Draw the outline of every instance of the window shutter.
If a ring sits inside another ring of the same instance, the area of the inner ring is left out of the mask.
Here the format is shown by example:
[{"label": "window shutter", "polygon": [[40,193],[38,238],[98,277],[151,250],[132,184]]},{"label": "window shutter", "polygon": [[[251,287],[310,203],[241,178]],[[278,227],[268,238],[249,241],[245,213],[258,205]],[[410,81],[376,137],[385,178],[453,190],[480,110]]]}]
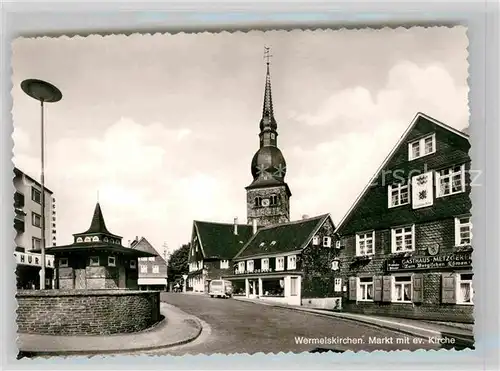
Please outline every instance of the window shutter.
[{"label": "window shutter", "polygon": [[456,303],[456,275],[453,273],[446,273],[442,274],[442,295],[441,299],[442,303],[445,303],[452,304]]},{"label": "window shutter", "polygon": [[382,301],[383,283],[382,277],[380,276],[375,276],[374,279],[374,301]]},{"label": "window shutter", "polygon": [[413,302],[416,303],[422,303],[423,301],[423,275],[421,274],[414,274],[413,277],[413,285],[412,283],[413,289]]},{"label": "window shutter", "polygon": [[349,277],[349,300],[356,301],[357,299],[357,277]]},{"label": "window shutter", "polygon": [[382,301],[385,302],[391,302],[392,300],[392,277],[390,276],[383,276],[382,279]]},{"label": "window shutter", "polygon": [[441,197],[440,177],[440,176],[438,172],[435,172],[435,189],[436,197]]}]

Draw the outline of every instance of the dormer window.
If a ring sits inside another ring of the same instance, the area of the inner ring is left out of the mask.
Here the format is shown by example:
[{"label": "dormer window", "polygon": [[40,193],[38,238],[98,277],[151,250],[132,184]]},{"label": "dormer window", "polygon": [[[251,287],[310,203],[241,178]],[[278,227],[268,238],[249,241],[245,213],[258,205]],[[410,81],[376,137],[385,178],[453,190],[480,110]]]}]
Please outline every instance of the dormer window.
[{"label": "dormer window", "polygon": [[259,246],[262,247],[265,245],[265,242],[261,242]]},{"label": "dormer window", "polygon": [[78,237],[76,240],[77,243],[82,243],[83,241],[82,237]]},{"label": "dormer window", "polygon": [[109,241],[108,237],[104,237],[103,241],[107,243]]},{"label": "dormer window", "polygon": [[115,240],[111,239],[110,238],[109,243],[113,244],[115,242],[113,241]]},{"label": "dormer window", "polygon": [[99,237],[95,236],[92,238],[93,243],[94,242],[98,242],[99,241]]},{"label": "dormer window", "polygon": [[410,161],[419,158],[436,152],[435,134],[433,134],[426,136],[422,138],[409,143],[408,148],[408,152],[409,156],[408,158]]},{"label": "dormer window", "polygon": [[84,241],[87,242],[91,242],[91,238],[89,237],[85,237]]},{"label": "dormer window", "polygon": [[274,240],[269,244],[272,246],[274,246],[276,243],[276,241]]}]

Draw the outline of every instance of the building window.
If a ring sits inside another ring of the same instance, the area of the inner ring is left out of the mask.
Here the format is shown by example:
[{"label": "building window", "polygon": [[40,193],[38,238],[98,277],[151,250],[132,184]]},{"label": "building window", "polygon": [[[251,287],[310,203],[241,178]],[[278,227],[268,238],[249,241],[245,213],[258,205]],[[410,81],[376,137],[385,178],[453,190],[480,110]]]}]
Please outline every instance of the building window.
[{"label": "building window", "polygon": [[91,242],[91,238],[89,237],[85,237],[84,241],[87,242]]},{"label": "building window", "polygon": [[253,272],[254,268],[254,262],[253,260],[249,260],[248,262],[247,260],[247,271],[249,272]]},{"label": "building window", "polygon": [[313,245],[319,245],[319,236],[314,236],[313,239]]},{"label": "building window", "polygon": [[393,279],[393,301],[398,302],[411,302],[412,298],[412,283],[411,276],[394,276]]},{"label": "building window", "polygon": [[291,277],[290,280],[290,295],[293,296],[297,296],[298,294],[298,278],[296,277]]},{"label": "building window", "polygon": [[221,260],[220,263],[220,268],[223,269],[228,269],[229,267],[229,261],[227,260]]},{"label": "building window", "polygon": [[362,277],[358,279],[358,300],[361,301],[373,301],[373,278],[371,277]]},{"label": "building window", "polygon": [[41,216],[39,214],[32,212],[32,225],[36,227],[41,228]]},{"label": "building window", "polygon": [[60,258],[59,261],[59,267],[68,267],[68,258]]},{"label": "building window", "polygon": [[108,256],[108,266],[113,267],[117,266],[116,265],[116,258],[113,256]]},{"label": "building window", "polygon": [[155,257],[153,256],[154,257],[150,257],[146,258],[149,260],[147,261],[153,261],[154,262],[155,261]]},{"label": "building window", "polygon": [[277,205],[278,203],[278,196],[276,195],[271,195],[270,198],[270,204],[273,205]]},{"label": "building window", "polygon": [[239,262],[238,265],[238,272],[243,273],[245,270],[245,262],[243,261],[244,262]]},{"label": "building window", "polygon": [[470,245],[472,236],[471,230],[472,228],[471,220],[470,216],[455,218],[455,245],[458,246]]},{"label": "building window", "polygon": [[294,255],[290,256],[288,256],[287,269],[288,270],[292,270],[296,269],[296,256]]},{"label": "building window", "polygon": [[472,286],[473,274],[458,274],[458,281],[457,290],[458,288],[457,297],[457,304],[473,304],[473,288]]},{"label": "building window", "polygon": [[82,237],[78,237],[76,240],[77,244],[78,243],[84,242],[83,241]]},{"label": "building window", "polygon": [[342,290],[342,278],[335,278],[334,281],[334,291],[337,292],[341,292]]},{"label": "building window", "polygon": [[41,239],[33,237],[32,240],[32,249],[35,250],[40,250],[41,248]]},{"label": "building window", "polygon": [[95,236],[92,238],[93,243],[94,242],[98,242],[99,241],[99,237]]},{"label": "building window", "polygon": [[465,191],[465,164],[464,164],[450,168],[441,170],[436,173],[436,197],[442,197],[463,192]]},{"label": "building window", "polygon": [[194,256],[195,254],[195,249],[193,246],[191,250],[191,255]]},{"label": "building window", "polygon": [[140,273],[147,273],[148,271],[148,266],[144,264],[145,265],[140,265]]},{"label": "building window", "polygon": [[159,266],[157,265],[153,265],[152,270],[153,273],[159,273]]},{"label": "building window", "polygon": [[409,161],[419,158],[436,152],[435,134],[432,134],[410,143],[409,144]]},{"label": "building window", "polygon": [[254,202],[254,204],[256,207],[260,207],[261,205],[261,197],[255,197]]},{"label": "building window", "polygon": [[130,265],[129,265],[131,269],[136,269],[137,265],[136,260],[130,260]]},{"label": "building window", "polygon": [[276,260],[276,270],[284,270],[284,257],[277,257]]},{"label": "building window", "polygon": [[269,259],[267,258],[263,258],[261,262],[262,270],[267,271],[269,270]]},{"label": "building window", "polygon": [[108,237],[104,237],[103,241],[107,243],[108,241],[109,243],[109,241]]},{"label": "building window", "polygon": [[358,256],[373,255],[374,253],[375,235],[375,231],[367,233],[359,234],[356,235],[356,255]]},{"label": "building window", "polygon": [[90,257],[90,266],[99,266],[99,257],[97,256],[94,256]]},{"label": "building window", "polygon": [[328,237],[323,237],[323,246],[326,247],[331,247],[331,237],[326,236]]},{"label": "building window", "polygon": [[399,206],[404,205],[409,203],[409,188],[407,183],[406,185],[400,184],[394,184],[388,186],[388,207],[390,208]]},{"label": "building window", "polygon": [[33,187],[31,189],[31,193],[32,199],[33,201],[39,204],[41,204],[41,191]]},{"label": "building window", "polygon": [[196,243],[195,247],[195,251],[198,252],[198,246]]},{"label": "building window", "polygon": [[392,252],[394,253],[411,251],[415,251],[415,240],[414,225],[406,227],[397,228],[391,229],[392,241],[391,245],[392,247]]}]

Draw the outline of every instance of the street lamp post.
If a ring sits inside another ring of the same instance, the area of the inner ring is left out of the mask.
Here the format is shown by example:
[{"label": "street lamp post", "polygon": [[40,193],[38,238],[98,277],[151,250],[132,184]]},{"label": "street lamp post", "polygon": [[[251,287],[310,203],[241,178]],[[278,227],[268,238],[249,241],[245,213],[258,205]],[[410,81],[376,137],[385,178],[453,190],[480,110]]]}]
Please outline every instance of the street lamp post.
[{"label": "street lamp post", "polygon": [[41,115],[41,174],[40,178],[41,184],[41,258],[40,285],[40,289],[45,290],[45,263],[46,232],[45,227],[46,223],[45,216],[45,180],[44,167],[45,163],[44,152],[44,102],[48,103],[57,102],[62,99],[62,94],[58,88],[47,82],[35,79],[28,79],[21,82],[21,89],[28,95],[36,100],[40,101]]}]

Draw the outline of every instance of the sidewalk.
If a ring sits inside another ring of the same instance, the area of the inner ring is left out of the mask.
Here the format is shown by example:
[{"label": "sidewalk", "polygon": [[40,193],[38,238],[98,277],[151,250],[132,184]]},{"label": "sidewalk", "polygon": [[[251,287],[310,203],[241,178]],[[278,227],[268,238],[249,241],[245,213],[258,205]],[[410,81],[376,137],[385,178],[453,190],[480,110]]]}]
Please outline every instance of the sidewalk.
[{"label": "sidewalk", "polygon": [[319,315],[333,317],[356,322],[387,329],[426,339],[430,337],[441,337],[454,338],[457,345],[468,347],[474,346],[473,325],[454,326],[441,323],[435,323],[419,320],[370,315],[366,315],[343,312],[335,312],[327,310],[302,307],[277,303],[260,299],[250,299],[238,297],[233,297],[237,300],[245,301],[282,308],[312,313]]},{"label": "sidewalk", "polygon": [[123,353],[166,348],[184,344],[193,341],[201,334],[202,328],[200,321],[196,317],[186,314],[174,306],[161,302],[160,311],[165,319],[151,328],[143,331],[131,334],[95,336],[61,336],[26,334],[18,334],[17,344],[20,353],[27,356],[54,355],[97,355]]}]

